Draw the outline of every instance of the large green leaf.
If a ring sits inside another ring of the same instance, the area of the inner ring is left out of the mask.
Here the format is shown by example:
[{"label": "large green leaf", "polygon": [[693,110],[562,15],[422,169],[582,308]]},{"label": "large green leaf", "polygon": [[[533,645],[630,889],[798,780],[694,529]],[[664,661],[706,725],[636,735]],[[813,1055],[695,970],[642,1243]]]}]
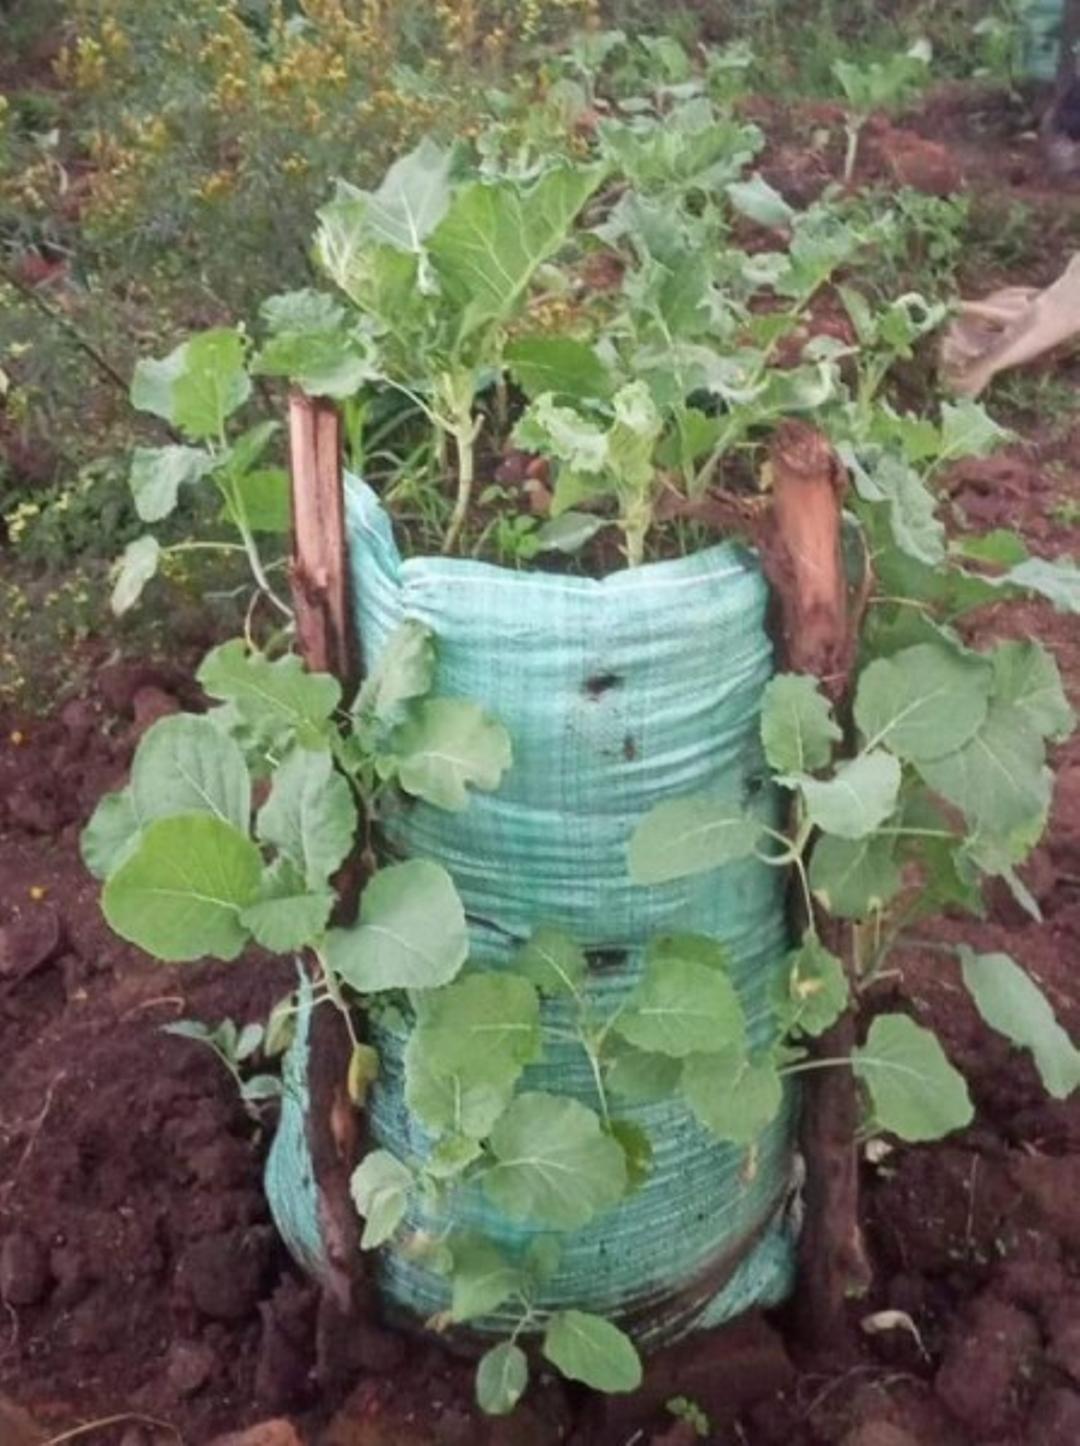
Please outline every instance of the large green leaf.
[{"label": "large green leaf", "polygon": [[429,246],[445,298],[463,313],[460,331],[463,338],[485,323],[507,319],[519,304],[537,268],[565,244],[577,214],[604,179],[604,167],[558,165],[527,187],[517,180],[469,182],[456,193],[445,216],[429,237]]},{"label": "large green leaf", "polygon": [[137,513],[143,521],[152,522],[165,518],[176,508],[180,486],[197,483],[212,468],[213,460],[209,453],[200,448],[176,445],[159,448],[137,448],[133,450],[130,477],[130,485]]},{"label": "large green leaf", "polygon": [[860,839],[872,833],[896,810],[901,778],[901,767],[896,757],[882,749],[877,749],[840,764],[831,779],[819,780],[806,776],[793,778],[803,795],[809,820],[825,833],[849,839]]},{"label": "large green leaf", "polygon": [[605,1083],[612,1093],[628,1102],[637,1103],[653,1102],[670,1096],[678,1084],[682,1066],[679,1060],[667,1055],[640,1050],[611,1033],[606,1042],[603,1056],[606,1066]]},{"label": "large green leaf", "polygon": [[485,1139],[511,1100],[517,1075],[504,1070],[484,1070],[484,1060],[472,1061],[461,1073],[448,1069],[436,1070],[428,1053],[423,1031],[417,1027],[409,1038],[404,1056],[406,1102],[409,1109],[427,1128],[437,1134],[473,1140]]},{"label": "large green leaf", "polygon": [[1077,719],[1065,695],[1055,658],[1040,643],[1027,641],[1008,641],[998,645],[991,656],[994,673],[994,697],[1000,701],[1014,705],[1040,735],[1058,741],[1064,740],[1072,733]]},{"label": "large green leaf", "polygon": [[1030,1050],[1045,1087],[1054,1098],[1064,1099],[1080,1085],[1080,1053],[1056,1018],[1052,1006],[1033,978],[1004,953],[979,954],[962,944],[958,949],[964,982],[985,1022],[1020,1047]]},{"label": "large green leaf", "polygon": [[292,332],[325,332],[338,330],[346,320],[346,309],[331,296],[310,287],[268,297],[260,306],[260,317],[271,333]]},{"label": "large green leaf", "polygon": [[89,872],[100,880],[106,880],[133,851],[139,836],[141,822],[136,812],[130,786],[119,791],[107,794],[100,799],[90,819],[80,835],[80,855]]},{"label": "large green leaf", "polygon": [[815,895],[827,910],[841,918],[865,918],[889,902],[900,889],[901,875],[895,856],[895,838],[875,834],[857,841],[826,835],[815,842],[810,862],[809,881]]},{"label": "large green leaf", "polygon": [[180,714],[159,719],[143,736],[132,765],[131,792],[135,814],[143,823],[176,814],[207,812],[247,834],[250,821],[251,798],[250,779],[244,756],[237,744],[204,716]]},{"label": "large green leaf", "polygon": [[751,855],[762,834],[761,824],[730,801],[699,794],[663,801],[648,812],[637,826],[629,844],[629,867],[632,881],[640,885],[658,884],[707,871],[719,866]]},{"label": "large green leaf", "polygon": [[389,739],[388,748],[397,765],[397,779],[403,790],[437,807],[453,812],[463,811],[468,805],[468,786],[489,792],[497,788],[511,761],[511,741],[505,728],[469,699],[440,697],[422,700]]},{"label": "large green leaf", "polygon": [[524,1352],[515,1343],[503,1341],[487,1350],[478,1363],[476,1375],[476,1399],[481,1410],[490,1415],[505,1415],[513,1410],[528,1384],[528,1363]]},{"label": "large green leaf", "polygon": [[158,819],[146,828],[135,851],[109,878],[102,895],[102,910],[114,932],[168,963],[188,961],[208,956],[231,960],[241,952],[249,936],[240,919],[241,912],[256,899],[262,866],[258,849],[244,833],[210,813],[197,813]]},{"label": "large green leaf", "polygon": [[1028,828],[1044,817],[1050,803],[1051,779],[1046,766],[1043,740],[1018,704],[994,701],[981,727],[965,746],[943,757],[917,764],[926,785],[962,810],[973,831],[1004,836]]},{"label": "large green leaf", "polygon": [[353,1173],[350,1182],[350,1191],[357,1210],[366,1222],[360,1245],[364,1249],[376,1248],[392,1237],[404,1217],[410,1191],[415,1183],[412,1172],[388,1151],[380,1149],[368,1153]]},{"label": "large green leaf", "polygon": [[379,870],[362,893],[358,923],[347,929],[333,929],[326,938],[328,964],[356,991],[366,993],[392,989],[431,989],[447,983],[456,975],[467,955],[468,943],[463,906],[448,872],[440,866],[425,860],[412,860]]},{"label": "large green leaf", "polygon": [[514,379],[531,400],[543,394],[592,400],[609,396],[613,389],[611,373],[594,349],[585,342],[569,337],[539,334],[519,337],[505,348],[504,359]]},{"label": "large green leaf", "polygon": [[413,150],[393,163],[376,192],[366,194],[365,223],[373,239],[404,251],[419,252],[425,240],[446,213],[451,196],[449,180],[452,154],[425,136]]},{"label": "large green leaf", "polygon": [[451,1317],[456,1322],[463,1322],[491,1313],[519,1290],[523,1282],[522,1272],[506,1258],[493,1242],[480,1235],[461,1235],[452,1237],[450,1247],[453,1263]]},{"label": "large green leaf", "polygon": [[151,413],[171,424],[175,423],[173,388],[176,381],[185,371],[187,363],[187,343],[182,343],[163,359],[143,358],[135,364],[130,391],[130,402],[135,409]]},{"label": "large green leaf", "polygon": [[565,1378],[581,1381],[595,1390],[610,1394],[635,1391],[642,1382],[642,1367],[637,1351],[629,1337],[606,1318],[576,1310],[566,1310],[552,1316],[545,1331],[542,1348],[545,1355]]},{"label": "large green leaf", "polygon": [[232,704],[239,715],[259,736],[280,746],[294,737],[307,747],[325,744],[330,719],[341,698],[340,684],[329,674],[307,672],[298,656],[290,653],[274,661],[248,649],[242,639],[233,639],[212,650],[204,659],[196,676],[209,695]]},{"label": "large green leaf", "polygon": [[903,759],[919,762],[938,759],[962,747],[974,735],[986,717],[992,678],[989,662],[925,642],[872,662],[859,677],[854,708],[856,721],[865,738],[875,746],[881,744]]},{"label": "large green leaf", "polygon": [[624,1153],[618,1143],[603,1131],[596,1113],[570,1097],[528,1092],[518,1095],[496,1124],[489,1139],[492,1162],[483,1177],[484,1187],[494,1204],[514,1219],[563,1230],[579,1229],[602,1211],[616,1204],[625,1193],[627,1181]]},{"label": "large green leaf", "polygon": [[296,866],[309,889],[320,889],[349,854],[353,846],[358,820],[351,789],[343,776],[335,770],[330,753],[294,748],[274,773],[270,795],[257,816],[257,834],[263,842],[272,845]]},{"label": "large green leaf", "polygon": [[343,328],[332,331],[282,332],[270,338],[260,351],[252,366],[253,374],[288,378],[310,395],[341,399],[352,397],[365,382],[377,375],[371,355],[355,335]]},{"label": "large green leaf", "polygon": [[727,975],[684,954],[676,937],[663,949],[651,949],[644,976],[614,1025],[621,1036],[640,1049],[682,1059],[694,1053],[715,1052],[743,1044],[745,1037],[745,1018],[735,989]]},{"label": "large green leaf", "polygon": [[725,189],[729,199],[736,210],[757,224],[772,229],[787,227],[796,213],[775,189],[756,171],[748,180],[729,183]]},{"label": "large green leaf", "polygon": [[291,528],[291,484],[288,472],[284,468],[268,467],[244,472],[232,479],[231,491],[235,502],[250,530],[257,533],[285,533]]},{"label": "large green leaf", "polygon": [[941,449],[939,460],[970,456],[983,456],[992,451],[1009,437],[1009,433],[991,419],[982,403],[965,398],[957,401],[943,403],[941,409]]},{"label": "large green leaf", "polygon": [[721,1140],[740,1145],[749,1145],[777,1115],[783,1099],[782,1083],[774,1063],[766,1056],[753,1062],[742,1048],[734,1047],[717,1054],[695,1054],[686,1060],[682,1076],[682,1090],[697,1119]]},{"label": "large green leaf", "polygon": [[996,586],[1013,587],[1044,597],[1061,610],[1071,613],[1080,613],[1080,570],[1074,562],[1064,558],[1051,561],[1043,558],[1031,558],[1013,567],[1003,576],[985,580]]},{"label": "large green leaf", "polygon": [[816,935],[808,931],[803,937],[801,945],[786,956],[784,972],[778,978],[773,994],[779,1026],[783,1032],[816,1036],[827,1030],[841,1015],[849,1002],[849,986],[846,971],[841,960],[824,947]]},{"label": "large green leaf", "polygon": [[245,368],[245,346],[239,331],[227,328],[218,328],[192,336],[183,348],[184,367],[172,382],[172,422],[190,438],[220,440],[223,435],[225,422],[251,395],[251,383]]},{"label": "large green leaf", "polygon": [[821,693],[818,680],[810,676],[795,674],[780,674],[772,679],[766,687],[762,701],[761,736],[767,760],[772,768],[780,773],[812,773],[828,764],[832,756],[833,746],[841,737],[841,730],[834,720],[829,700]]},{"label": "large green leaf", "polygon": [[241,921],[261,946],[277,954],[293,953],[317,940],[323,934],[335,901],[335,895],[327,888],[309,890],[302,874],[289,859],[279,858],[263,872],[257,900],[242,911]]},{"label": "large green leaf", "polygon": [[578,996],[587,976],[587,961],[584,951],[567,935],[557,928],[541,925],[534,930],[527,943],[518,950],[513,959],[513,968],[532,982],[545,996],[556,997],[561,995],[571,997]]},{"label": "large green leaf", "polygon": [[879,1015],[871,1025],[865,1044],[852,1052],[852,1067],[869,1092],[875,1125],[911,1142],[937,1139],[970,1123],[974,1112],[965,1082],[948,1060],[936,1036],[904,1014]]},{"label": "large green leaf", "polygon": [[525,1065],[535,1061],[540,1055],[540,1016],[538,992],[529,981],[514,973],[492,972],[474,973],[424,997],[417,1031],[430,1068],[437,1073],[454,1075],[465,1083],[503,1078],[516,1079]]}]

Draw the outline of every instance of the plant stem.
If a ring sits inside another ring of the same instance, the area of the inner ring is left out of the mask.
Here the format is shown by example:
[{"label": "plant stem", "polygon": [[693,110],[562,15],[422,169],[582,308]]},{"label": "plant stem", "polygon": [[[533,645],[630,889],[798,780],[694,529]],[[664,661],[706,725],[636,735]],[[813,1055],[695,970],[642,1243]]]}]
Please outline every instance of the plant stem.
[{"label": "plant stem", "polygon": [[314,952],[323,974],[329,997],[342,1015],[353,1049],[358,1048],[360,1042],[352,1019],[351,1012],[341,990],[340,983],[321,951],[315,948]]},{"label": "plant stem", "polygon": [[453,432],[458,456],[458,487],[457,496],[442,548],[443,555],[448,555],[453,551],[466,520],[475,478],[475,440],[482,424],[482,417],[473,418],[470,410],[466,408],[459,415]]},{"label": "plant stem", "polygon": [[853,178],[862,128],[864,123],[863,118],[859,117],[849,116],[846,124],[847,140],[843,178],[844,185],[849,186]]}]

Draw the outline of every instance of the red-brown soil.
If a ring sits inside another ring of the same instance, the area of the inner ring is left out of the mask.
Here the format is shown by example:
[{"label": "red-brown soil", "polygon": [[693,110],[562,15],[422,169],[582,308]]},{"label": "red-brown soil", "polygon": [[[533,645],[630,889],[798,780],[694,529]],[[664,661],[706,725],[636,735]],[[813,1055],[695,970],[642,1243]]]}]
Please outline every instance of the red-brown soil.
[{"label": "red-brown soil", "polygon": [[[876,1275],[871,1298],[853,1305],[854,1320],[893,1310],[895,1327],[864,1336],[852,1358],[824,1363],[792,1359],[782,1312],[686,1347],[654,1365],[639,1399],[605,1404],[548,1382],[510,1423],[479,1422],[470,1406],[469,1368],[415,1342],[356,1383],[346,1403],[321,1398],[313,1385],[314,1296],[274,1239],[260,1185],[268,1128],[247,1117],[225,1072],[205,1048],[159,1032],[178,1017],[257,1019],[291,986],[288,966],[263,959],[232,966],[162,968],[121,943],[106,928],[76,847],[79,829],[101,792],[121,780],[139,733],[162,713],[197,701],[184,667],[111,664],[47,721],[0,717],[0,1446],[7,1422],[3,1397],[29,1408],[47,1438],[96,1419],[125,1416],[78,1437],[94,1446],[198,1446],[267,1416],[285,1415],[317,1446],[424,1446],[428,1443],[690,1443],[698,1438],[664,1409],[671,1396],[693,1398],[712,1421],[712,1441],[757,1446],[1074,1446],[1080,1441],[1080,1100],[1048,1102],[1028,1059],[982,1029],[946,955],[913,948],[881,988],[881,1005],[899,1004],[932,1023],[971,1083],[979,1111],[973,1127],[935,1147],[899,1147],[865,1167],[865,1223]],[[1020,199],[1048,218],[1025,269],[975,278],[982,286],[1053,278],[1068,253],[1080,192],[1068,204],[1042,174],[1032,143],[1009,132],[1006,112],[951,92],[899,127],[869,129],[860,180],[923,164],[977,189],[980,208]],[[993,895],[985,921],[945,919],[925,925],[925,937],[1009,951],[1036,975],[1075,1038],[1080,1020],[1080,738],[1058,749],[1052,830],[1024,874],[1045,918],[1037,925],[1005,894]],[[1080,552],[1080,428],[1050,425],[988,462],[960,464],[946,480],[957,528],[1018,527],[1041,555]],[[1039,637],[1056,652],[1074,703],[1080,703],[1080,626],[1041,604],[1001,604],[974,618],[977,637]],[[790,118],[770,150],[771,178],[790,193],[835,176],[834,147],[810,152]]]}]

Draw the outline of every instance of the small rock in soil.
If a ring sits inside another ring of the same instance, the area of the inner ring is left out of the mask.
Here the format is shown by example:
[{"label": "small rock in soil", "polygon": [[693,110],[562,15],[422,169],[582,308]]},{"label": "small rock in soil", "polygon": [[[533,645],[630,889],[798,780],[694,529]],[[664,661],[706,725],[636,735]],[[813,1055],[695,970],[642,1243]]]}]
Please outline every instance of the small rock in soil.
[{"label": "small rock in soil", "polygon": [[1038,1398],[1027,1425],[1028,1439],[1032,1446],[1075,1446],[1080,1440],[1080,1395],[1068,1389],[1047,1388]]},{"label": "small rock in soil", "polygon": [[1013,1160],[1010,1170],[1011,1176],[1038,1213],[1044,1223],[1069,1251],[1080,1252],[1080,1156],[1022,1155]]},{"label": "small rock in soil", "polygon": [[1008,1419],[1016,1388],[1041,1342],[1037,1326],[1028,1312],[984,1294],[955,1322],[934,1385],[939,1398],[956,1418],[971,1428],[984,1432],[1000,1429]]},{"label": "small rock in soil", "polygon": [[134,739],[139,739],[155,723],[161,719],[180,712],[180,704],[172,694],[156,686],[148,685],[139,688],[134,695],[132,702],[134,721],[131,732]]},{"label": "small rock in soil", "polygon": [[20,916],[0,928],[0,980],[25,977],[51,960],[60,949],[63,937],[60,915],[52,904],[44,901],[27,908]]},{"label": "small rock in soil", "polygon": [[0,1441],[5,1446],[40,1446],[46,1439],[44,1431],[39,1428],[28,1413],[6,1397],[0,1396]]},{"label": "small rock in soil", "polygon": [[238,1320],[253,1312],[259,1298],[269,1253],[269,1235],[265,1229],[237,1229],[206,1236],[190,1245],[180,1260],[178,1275],[198,1310],[216,1320]]},{"label": "small rock in soil", "polygon": [[177,1397],[184,1398],[196,1394],[208,1381],[213,1371],[215,1363],[214,1352],[203,1342],[182,1340],[174,1342],[169,1352],[165,1369],[166,1384]]},{"label": "small rock in soil", "polygon": [[276,1418],[258,1424],[246,1430],[215,1437],[207,1446],[303,1446],[303,1442],[290,1422],[282,1418]]},{"label": "small rock in soil", "polygon": [[864,1422],[843,1438],[842,1446],[920,1446],[919,1442],[906,1431],[887,1421],[876,1421]]},{"label": "small rock in soil", "polygon": [[0,1248],[0,1299],[12,1307],[26,1307],[36,1305],[45,1295],[49,1282],[48,1265],[43,1251],[34,1239],[25,1232],[16,1231],[5,1238]]},{"label": "small rock in soil", "polygon": [[262,1328],[255,1371],[254,1392],[256,1404],[264,1409],[278,1411],[302,1405],[308,1394],[314,1361],[312,1347],[314,1336],[315,1304],[311,1293],[287,1279],[275,1292],[273,1298],[259,1305]]},{"label": "small rock in soil", "polygon": [[69,1246],[59,1246],[49,1253],[49,1271],[57,1283],[53,1300],[59,1308],[69,1309],[83,1299],[90,1287],[91,1282],[84,1258],[78,1250]]}]

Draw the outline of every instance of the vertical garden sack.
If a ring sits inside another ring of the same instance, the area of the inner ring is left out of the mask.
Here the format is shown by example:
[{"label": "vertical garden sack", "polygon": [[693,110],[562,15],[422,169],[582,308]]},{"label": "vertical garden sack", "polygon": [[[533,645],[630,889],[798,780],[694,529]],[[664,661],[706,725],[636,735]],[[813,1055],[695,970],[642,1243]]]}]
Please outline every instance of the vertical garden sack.
[{"label": "vertical garden sack", "polygon": [[[626,842],[643,815],[664,798],[710,789],[777,822],[757,729],[762,692],[774,669],[764,625],[767,588],[750,554],[726,543],[686,557],[617,572],[601,580],[538,571],[520,572],[458,558],[400,557],[387,513],[365,483],[347,481],[347,526],[359,638],[369,668],[400,621],[413,617],[430,628],[437,642],[437,693],[476,700],[505,726],[513,743],[513,763],[496,792],[474,794],[462,813],[404,801],[384,819],[382,837],[390,855],[429,857],[449,870],[465,904],[473,962],[498,969],[540,924],[562,928],[588,953],[590,995],[613,1011],[638,982],[648,941],[667,933],[705,934],[724,942],[754,1048],[772,1039],[770,993],[788,946],[781,880],[755,858],[655,888],[636,887],[627,875]],[[651,1172],[635,1192],[584,1228],[559,1234],[560,1261],[539,1302],[545,1310],[573,1306],[616,1319],[643,1345],[658,1344],[782,1297],[791,1284],[793,1253],[788,1206],[794,1165],[792,1093],[776,1120],[746,1149],[721,1143],[699,1125],[680,1096],[619,1105],[617,1116],[646,1132],[652,1149]],[[282,1120],[268,1166],[267,1187],[276,1221],[297,1260],[310,1267],[316,1261],[318,1236],[303,1125],[307,1018],[303,1007],[286,1074]],[[381,1067],[367,1104],[370,1141],[404,1160],[425,1158],[432,1142],[405,1106],[402,1060],[411,1022],[404,1008],[376,1018],[371,1031]],[[475,1185],[463,1185],[440,1206],[413,1205],[401,1235],[477,1231],[512,1254],[541,1231],[502,1216]],[[446,1307],[449,1287],[425,1259],[391,1244],[380,1251],[378,1278],[388,1314],[424,1320]],[[596,1108],[596,1085],[581,1049],[546,1039],[543,1062],[527,1068],[522,1087],[572,1096]],[[544,1001],[544,1023],[557,1034],[563,1002]],[[477,1328],[498,1329],[497,1315]]]}]

